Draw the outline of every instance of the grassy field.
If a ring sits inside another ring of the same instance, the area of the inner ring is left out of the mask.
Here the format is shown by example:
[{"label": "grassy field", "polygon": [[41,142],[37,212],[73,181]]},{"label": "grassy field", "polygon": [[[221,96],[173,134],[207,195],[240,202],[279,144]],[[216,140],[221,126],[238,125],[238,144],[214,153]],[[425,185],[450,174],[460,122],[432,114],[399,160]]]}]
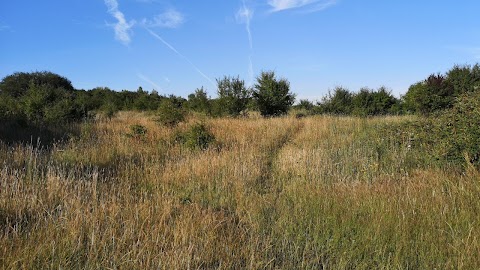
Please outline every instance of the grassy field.
[{"label": "grassy field", "polygon": [[[394,117],[363,119],[316,116],[299,119],[292,117],[272,119],[205,119],[193,118],[173,129],[160,126],[150,116],[125,111],[113,119],[83,124],[79,135],[68,141],[48,147],[0,145],[0,266],[5,269],[70,269],[75,268],[98,269],[366,269],[480,269],[480,175],[473,167],[463,172],[427,165],[415,150],[409,134],[393,134],[385,131],[386,126],[415,120],[410,117]],[[198,121],[203,121],[217,139],[205,150],[189,149],[175,140],[179,133],[188,129]],[[132,134],[132,125],[142,125],[148,131],[144,134]]]}]

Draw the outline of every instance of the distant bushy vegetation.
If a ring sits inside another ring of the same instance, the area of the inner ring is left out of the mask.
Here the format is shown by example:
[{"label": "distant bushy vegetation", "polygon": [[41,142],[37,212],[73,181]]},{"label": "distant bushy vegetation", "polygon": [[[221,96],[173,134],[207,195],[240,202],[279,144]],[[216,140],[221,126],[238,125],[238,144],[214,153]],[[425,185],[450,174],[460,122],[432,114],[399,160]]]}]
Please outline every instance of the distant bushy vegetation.
[{"label": "distant bushy vegetation", "polygon": [[39,125],[56,124],[75,121],[85,116],[85,112],[75,101],[75,92],[71,82],[67,79],[58,75],[48,72],[35,72],[33,73],[18,73],[5,77],[0,83],[0,119],[10,121],[16,120],[21,122]]},{"label": "distant bushy vegetation", "polygon": [[420,114],[429,114],[433,112],[450,108],[454,106],[456,99],[462,95],[462,94],[474,92],[480,90],[480,66],[477,64],[473,66],[455,66],[449,71],[445,75],[441,74],[432,74],[426,79],[411,86],[403,98],[405,110],[409,112]]},{"label": "distant bushy vegetation", "polygon": [[109,120],[119,111],[150,111],[157,115],[159,123],[172,127],[183,121],[190,112],[213,117],[234,117],[248,115],[248,111],[257,110],[263,117],[268,117],[285,115],[291,108],[296,108],[296,115],[300,117],[316,114],[322,114],[365,117],[383,115],[415,114],[428,116],[455,107],[458,102],[470,93],[476,93],[480,88],[480,66],[455,66],[444,74],[433,74],[424,80],[411,85],[404,96],[397,98],[385,86],[377,89],[363,88],[356,93],[342,87],[337,87],[315,104],[308,100],[301,100],[294,106],[295,94],[291,92],[289,80],[282,78],[278,79],[274,71],[264,71],[258,76],[254,85],[249,88],[240,77],[225,76],[217,80],[217,98],[210,98],[202,87],[197,89],[185,99],[174,95],[164,96],[155,91],[147,92],[140,87],[135,91],[115,91],[105,87],[99,87],[89,90],[76,90],[67,78],[47,71],[26,73],[18,72],[3,78],[0,84],[0,120],[3,126],[7,124],[16,127],[33,127],[41,129],[56,128],[91,118],[99,112]]},{"label": "distant bushy vegetation", "polygon": [[317,103],[317,108],[311,108],[316,110],[317,113],[337,115],[344,115],[367,116],[401,114],[401,101],[393,96],[390,91],[383,87],[379,88],[378,90],[374,90],[366,88],[362,88],[358,93],[353,93],[342,87],[336,87],[332,94],[330,91],[321,101]]}]

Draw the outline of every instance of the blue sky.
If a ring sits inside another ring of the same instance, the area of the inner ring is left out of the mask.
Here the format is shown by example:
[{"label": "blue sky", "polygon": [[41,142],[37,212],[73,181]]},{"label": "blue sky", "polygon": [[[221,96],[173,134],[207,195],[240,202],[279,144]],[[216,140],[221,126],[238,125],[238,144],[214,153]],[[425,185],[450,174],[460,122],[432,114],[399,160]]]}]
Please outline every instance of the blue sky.
[{"label": "blue sky", "polygon": [[406,92],[409,85],[423,79],[432,73],[445,72],[455,64],[474,64],[480,61],[480,0],[422,0],[385,1],[375,0],[187,0],[1,0],[0,8],[0,78],[18,71],[26,72],[48,70],[69,78],[76,88],[83,89],[105,86],[117,90],[135,90],[140,86],[149,91],[155,89],[162,94],[175,94],[185,97],[202,85],[213,98],[216,94],[215,79],[226,75],[242,77],[249,85],[262,70],[273,70],[290,81],[292,90],[299,98],[318,99],[336,86],[343,86],[355,92],[362,87],[377,88],[384,85],[398,96]]}]

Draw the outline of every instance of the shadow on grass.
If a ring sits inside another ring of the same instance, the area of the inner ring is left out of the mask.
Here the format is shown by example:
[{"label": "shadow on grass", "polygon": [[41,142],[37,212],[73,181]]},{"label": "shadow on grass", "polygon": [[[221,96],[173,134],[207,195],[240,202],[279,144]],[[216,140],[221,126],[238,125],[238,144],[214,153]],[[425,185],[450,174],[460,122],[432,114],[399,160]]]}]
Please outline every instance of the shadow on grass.
[{"label": "shadow on grass", "polygon": [[78,125],[73,124],[59,125],[48,125],[39,126],[30,124],[24,121],[14,121],[11,120],[0,122],[0,141],[3,141],[6,145],[19,144],[29,144],[34,146],[51,147],[55,142],[64,141],[80,133]]}]

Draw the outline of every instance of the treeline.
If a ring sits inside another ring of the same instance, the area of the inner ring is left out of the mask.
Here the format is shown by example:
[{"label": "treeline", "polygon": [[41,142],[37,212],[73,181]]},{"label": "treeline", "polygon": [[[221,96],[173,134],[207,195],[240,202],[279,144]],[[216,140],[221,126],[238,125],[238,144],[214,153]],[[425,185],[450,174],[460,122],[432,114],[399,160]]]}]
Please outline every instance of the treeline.
[{"label": "treeline", "polygon": [[457,65],[444,74],[432,74],[427,78],[410,86],[406,94],[398,98],[392,95],[390,91],[385,87],[381,87],[376,90],[367,88],[363,88],[356,92],[352,92],[342,87],[338,87],[331,91],[318,102],[315,104],[307,100],[301,100],[295,107],[311,114],[349,115],[360,116],[393,115],[412,114],[427,115],[453,107],[459,98],[466,94],[474,92],[480,89],[480,66],[477,64],[473,66],[466,65],[462,66]]},{"label": "treeline", "polygon": [[122,91],[118,92],[105,87],[98,87],[87,91],[83,90],[76,90],[68,79],[52,72],[43,71],[27,73],[20,72],[4,77],[0,83],[0,118],[2,122],[15,121],[27,125],[46,126],[72,122],[93,117],[97,113],[101,113],[108,117],[112,116],[118,111],[125,110],[152,111],[171,115],[182,115],[188,111],[201,113],[214,117],[246,115],[248,110],[257,110],[265,117],[284,115],[295,101],[295,95],[290,92],[289,82],[285,79],[276,77],[275,73],[271,71],[262,72],[257,79],[257,83],[252,87],[247,87],[244,81],[237,77],[225,77],[217,80],[217,98],[211,99],[203,88],[196,89],[187,99],[172,95],[168,96],[160,95],[157,91],[148,92],[139,87],[137,91]]},{"label": "treeline", "polygon": [[309,104],[309,101],[305,100],[300,101],[298,107],[305,109],[311,113],[320,114],[343,115],[367,116],[388,115],[393,115],[403,114],[402,105],[402,100],[393,96],[390,91],[383,87],[376,90],[366,88],[362,88],[359,92],[355,93],[341,87],[336,87],[333,92],[330,92],[319,101],[316,106]]},{"label": "treeline", "polygon": [[115,91],[105,87],[98,87],[87,91],[75,89],[67,78],[50,72],[34,72],[28,73],[20,72],[4,77],[0,83],[0,118],[1,122],[14,121],[39,126],[73,122],[93,117],[98,112],[110,117],[118,111],[126,110],[151,111],[174,115],[183,115],[187,112],[198,112],[212,117],[235,116],[245,115],[249,111],[258,111],[265,117],[284,115],[293,107],[309,114],[321,114],[365,116],[411,114],[420,114],[425,115],[453,107],[455,103],[462,95],[477,91],[480,87],[480,65],[472,66],[455,66],[444,74],[432,74],[426,79],[412,85],[404,96],[397,98],[385,87],[377,89],[362,88],[357,93],[338,86],[316,103],[306,100],[301,100],[294,107],[295,95],[291,92],[288,80],[278,77],[271,71],[262,72],[252,87],[247,87],[243,79],[226,76],[217,80],[217,98],[211,98],[203,88],[197,89],[186,98],[172,95],[168,96],[162,95],[155,91],[148,92],[139,87],[137,91]]}]

